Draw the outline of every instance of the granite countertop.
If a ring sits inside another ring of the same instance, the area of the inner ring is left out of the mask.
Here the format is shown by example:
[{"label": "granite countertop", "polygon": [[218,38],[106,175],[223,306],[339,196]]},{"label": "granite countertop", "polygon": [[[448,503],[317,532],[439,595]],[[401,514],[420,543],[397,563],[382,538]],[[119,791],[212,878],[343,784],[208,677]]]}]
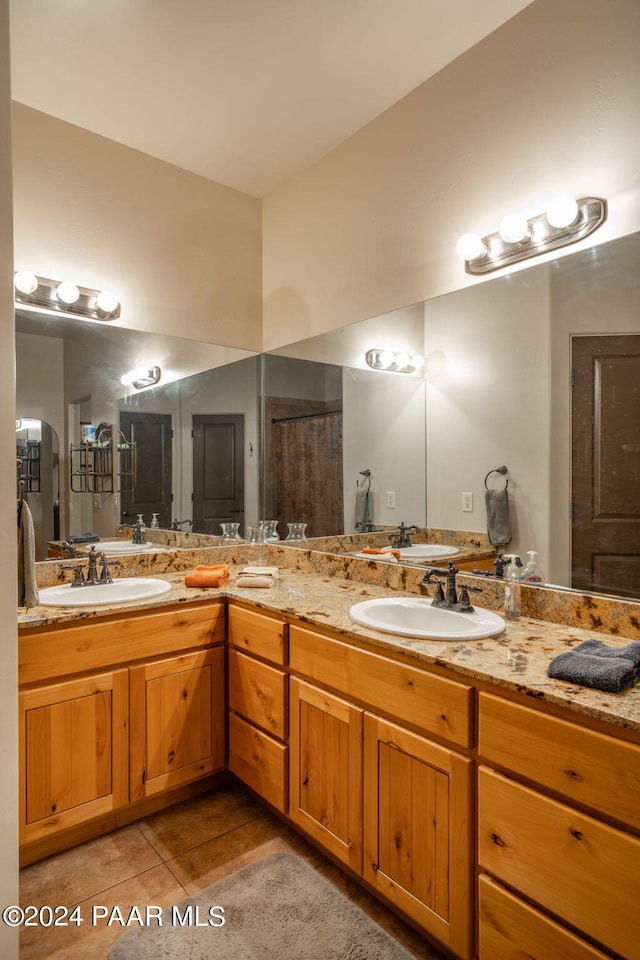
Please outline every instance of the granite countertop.
[{"label": "granite countertop", "polygon": [[[231,568],[231,578],[223,588],[187,588],[184,584],[184,571],[196,563],[212,561],[195,555],[187,567],[183,558],[178,571],[164,556],[159,561],[164,569],[148,569],[146,573],[168,580],[172,585],[170,593],[145,601],[89,609],[39,607],[19,612],[18,620],[21,630],[157,608],[183,603],[208,602],[229,596],[269,612],[293,617],[312,627],[327,627],[347,641],[356,638],[383,651],[392,651],[408,659],[445,668],[471,680],[479,680],[572,710],[640,733],[640,685],[618,694],[610,694],[548,678],[545,670],[552,658],[594,635],[594,630],[526,617],[515,623],[509,622],[505,633],[490,639],[470,641],[430,641],[399,637],[359,626],[349,619],[349,609],[355,602],[376,597],[407,595],[405,591],[390,588],[388,584],[346,578],[333,569],[326,571],[309,568],[304,551],[295,551],[298,566],[280,566],[280,576],[268,590],[235,586],[237,564],[247,561],[244,553],[225,557]],[[624,646],[632,637],[600,632],[596,635],[612,646]],[[367,565],[364,569],[372,569],[367,560],[354,562]],[[271,560],[283,557],[281,549]],[[292,552],[285,559],[291,563]]]}]

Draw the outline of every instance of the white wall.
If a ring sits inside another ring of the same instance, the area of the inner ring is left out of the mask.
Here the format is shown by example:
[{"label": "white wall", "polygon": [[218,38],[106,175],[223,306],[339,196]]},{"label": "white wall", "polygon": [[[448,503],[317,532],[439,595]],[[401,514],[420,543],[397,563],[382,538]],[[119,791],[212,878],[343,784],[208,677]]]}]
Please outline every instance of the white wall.
[{"label": "white wall", "polygon": [[455,253],[457,238],[470,230],[484,234],[494,231],[501,217],[515,209],[532,215],[542,212],[549,199],[561,193],[602,196],[609,200],[609,220],[592,239],[599,242],[640,228],[640,112],[637,107],[637,91],[640,87],[640,4],[635,0],[538,0],[304,172],[273,193],[264,203],[264,343],[267,350],[307,336],[311,336],[472,284]]},{"label": "white wall", "polygon": [[[509,492],[512,541],[507,551],[525,555],[527,550],[537,549],[544,570],[549,557],[550,359],[549,270],[543,265],[539,269],[519,272],[501,282],[468,288],[425,303],[425,353],[428,371],[432,353],[440,351],[445,366],[441,374],[427,378],[427,521],[431,527],[486,531],[485,475],[502,464],[509,468]],[[462,492],[473,493],[473,513],[462,512]],[[492,477],[487,484],[496,487],[505,485],[501,477]]]},{"label": "white wall", "polygon": [[[0,225],[0,319],[2,342],[0,354],[0,381],[3,385],[4,399],[0,407],[0,444],[4,452],[5,469],[0,473],[0,609],[3,625],[0,641],[0,755],[2,759],[2,774],[0,781],[0,906],[18,903],[18,808],[17,726],[17,632],[15,619],[17,589],[16,570],[16,493],[13,463],[15,456],[15,400],[12,211],[11,139],[9,104],[10,82],[8,0],[0,0]],[[0,922],[0,954],[4,960],[18,960],[18,932]]]},{"label": "white wall", "polygon": [[261,201],[14,102],[13,123],[15,238],[15,263],[42,276],[57,279],[71,279],[90,288],[115,290],[121,298],[123,316],[112,324],[256,350],[261,349],[261,267],[262,252]]},{"label": "white wall", "polygon": [[[372,474],[373,524],[390,524],[396,526],[402,521],[409,525],[425,526],[425,469],[424,448],[425,426],[425,384],[424,379],[377,371],[345,368],[343,374],[343,448],[345,531],[352,532],[354,528],[356,481],[361,480],[360,471],[370,469]],[[395,509],[387,506],[388,491],[395,492]]]}]

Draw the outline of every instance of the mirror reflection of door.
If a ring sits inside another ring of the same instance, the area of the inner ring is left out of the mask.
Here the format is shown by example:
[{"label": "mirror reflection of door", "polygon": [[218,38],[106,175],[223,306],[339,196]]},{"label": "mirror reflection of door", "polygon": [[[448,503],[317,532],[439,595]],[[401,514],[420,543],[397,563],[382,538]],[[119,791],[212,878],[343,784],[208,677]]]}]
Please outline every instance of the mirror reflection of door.
[{"label": "mirror reflection of door", "polygon": [[238,522],[240,535],[244,534],[244,416],[240,414],[194,414],[192,419],[193,449],[193,531],[214,535],[221,535],[221,524],[225,522]]},{"label": "mirror reflection of door", "polygon": [[21,492],[28,504],[33,519],[36,544],[36,560],[44,560],[48,554],[48,542],[60,539],[59,519],[59,451],[57,434],[49,424],[38,419],[28,418],[18,418],[16,422],[16,445],[18,492],[18,499]]},{"label": "mirror reflection of door", "polygon": [[573,392],[572,398],[572,587],[580,589],[636,597],[640,596],[640,336],[574,336],[572,343]]},{"label": "mirror reflection of door", "polygon": [[171,415],[167,414],[120,411],[120,429],[126,440],[136,442],[136,474],[133,488],[121,490],[121,518],[123,523],[135,523],[138,514],[142,514],[148,527],[151,522],[153,513],[157,513],[160,527],[170,527],[173,496],[172,491],[172,443],[173,435]]}]

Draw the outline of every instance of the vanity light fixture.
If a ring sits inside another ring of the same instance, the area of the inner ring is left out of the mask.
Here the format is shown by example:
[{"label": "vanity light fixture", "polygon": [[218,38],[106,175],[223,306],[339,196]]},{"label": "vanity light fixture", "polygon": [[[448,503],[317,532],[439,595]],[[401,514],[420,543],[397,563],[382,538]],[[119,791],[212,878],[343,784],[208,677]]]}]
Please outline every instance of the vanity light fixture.
[{"label": "vanity light fixture", "polygon": [[414,372],[424,366],[424,357],[417,355],[410,355],[402,351],[395,351],[379,348],[374,348],[367,351],[365,356],[367,364],[375,370],[409,374]]},{"label": "vanity light fixture", "polygon": [[161,368],[158,366],[134,369],[122,375],[121,380],[122,385],[127,386],[133,386],[136,390],[141,390],[154,385],[160,381],[161,377]]},{"label": "vanity light fixture", "polygon": [[55,314],[78,317],[95,320],[111,320],[120,316],[120,304],[116,295],[109,291],[100,291],[80,286],[68,281],[57,281],[40,277],[27,270],[18,270],[14,276],[15,304],[21,308],[38,312],[46,311]]},{"label": "vanity light fixture", "polygon": [[607,205],[604,199],[589,197],[577,200],[564,196],[553,201],[546,212],[527,219],[521,214],[510,214],[503,219],[497,232],[484,237],[474,234],[466,234],[458,241],[457,252],[465,262],[465,272],[474,275],[481,275],[576,242],[588,236],[605,222],[607,214]]}]

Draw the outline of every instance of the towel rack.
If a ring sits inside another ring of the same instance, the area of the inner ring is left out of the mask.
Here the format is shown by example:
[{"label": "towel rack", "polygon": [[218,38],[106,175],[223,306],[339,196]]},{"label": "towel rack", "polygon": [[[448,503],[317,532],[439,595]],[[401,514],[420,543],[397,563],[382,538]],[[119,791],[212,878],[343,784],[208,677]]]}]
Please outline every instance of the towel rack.
[{"label": "towel rack", "polygon": [[[497,468],[490,470],[485,477],[484,482],[485,489],[489,489],[487,485],[487,480],[493,473],[497,473],[504,476],[508,471],[506,464]],[[505,478],[505,490],[508,486],[508,478]]]},{"label": "towel rack", "polygon": [[370,490],[371,484],[371,471],[370,469],[366,469],[362,471],[360,471],[360,475],[361,475],[366,478],[368,482],[367,491]]}]

